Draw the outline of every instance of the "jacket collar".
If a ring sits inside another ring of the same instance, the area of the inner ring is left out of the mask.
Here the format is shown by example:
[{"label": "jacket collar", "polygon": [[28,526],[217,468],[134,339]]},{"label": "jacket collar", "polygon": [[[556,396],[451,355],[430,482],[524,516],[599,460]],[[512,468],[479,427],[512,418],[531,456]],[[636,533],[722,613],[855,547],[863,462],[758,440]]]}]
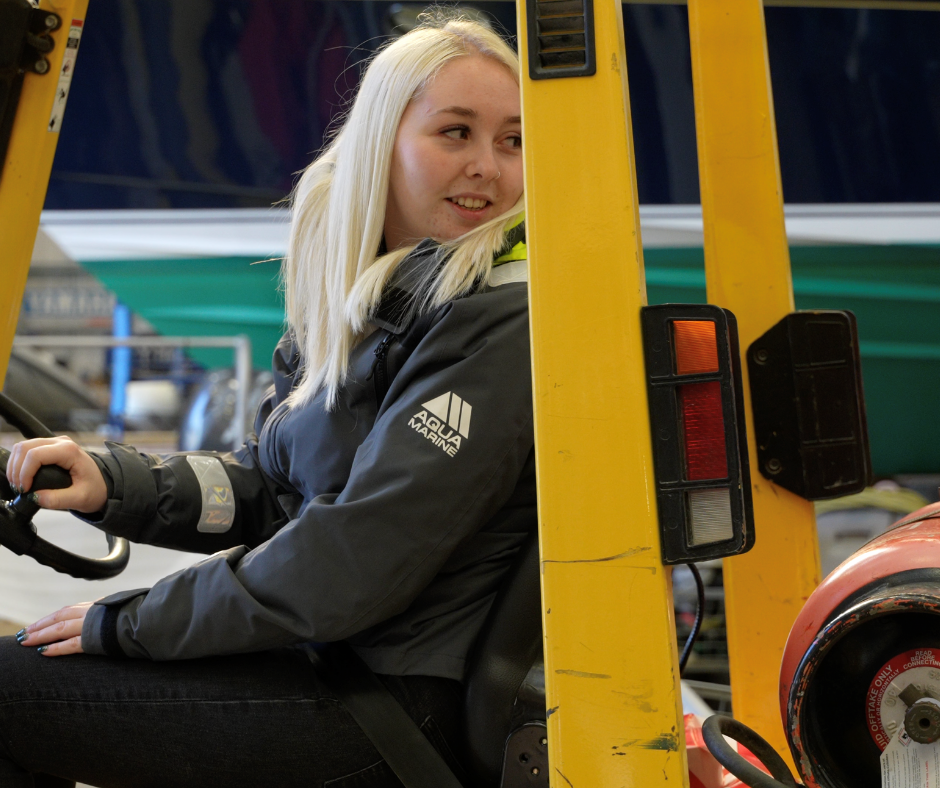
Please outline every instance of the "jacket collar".
[{"label": "jacket collar", "polygon": [[[447,259],[440,254],[441,247],[435,240],[428,238],[421,241],[397,267],[371,320],[373,324],[394,334],[400,334],[410,326],[414,319],[416,307],[416,294],[428,277],[429,265],[439,269]],[[525,263],[526,259],[525,222],[520,218],[519,222],[506,233],[506,240],[502,248],[494,255],[493,268],[487,282],[492,286],[526,280]]]}]

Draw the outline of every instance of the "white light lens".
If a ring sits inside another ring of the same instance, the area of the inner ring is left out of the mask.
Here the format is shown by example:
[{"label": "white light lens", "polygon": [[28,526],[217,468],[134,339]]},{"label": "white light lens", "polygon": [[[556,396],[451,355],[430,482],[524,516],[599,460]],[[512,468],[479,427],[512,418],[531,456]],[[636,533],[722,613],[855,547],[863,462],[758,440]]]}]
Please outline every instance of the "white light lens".
[{"label": "white light lens", "polygon": [[731,511],[730,491],[726,488],[716,489],[687,491],[689,505],[691,546],[699,546],[732,539],[734,535]]}]

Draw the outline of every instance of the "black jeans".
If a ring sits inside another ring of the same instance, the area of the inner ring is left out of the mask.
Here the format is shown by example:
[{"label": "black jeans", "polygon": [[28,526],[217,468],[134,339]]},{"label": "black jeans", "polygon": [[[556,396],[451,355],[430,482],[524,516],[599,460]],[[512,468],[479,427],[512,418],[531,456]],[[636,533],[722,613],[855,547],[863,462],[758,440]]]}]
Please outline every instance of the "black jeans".
[{"label": "black jeans", "polygon": [[[168,663],[115,659],[86,655],[47,658],[9,638],[0,638],[0,788],[48,788],[71,785],[74,780],[103,788],[263,787],[382,788],[401,785],[353,719],[325,685],[307,656],[295,649]],[[460,682],[436,677],[380,677],[449,763],[459,771],[462,695]]]}]

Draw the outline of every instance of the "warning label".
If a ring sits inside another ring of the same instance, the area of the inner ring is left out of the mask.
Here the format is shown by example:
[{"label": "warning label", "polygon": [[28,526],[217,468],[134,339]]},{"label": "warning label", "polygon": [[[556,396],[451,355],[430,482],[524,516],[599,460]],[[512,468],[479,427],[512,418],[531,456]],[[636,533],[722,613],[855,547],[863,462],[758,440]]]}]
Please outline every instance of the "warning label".
[{"label": "warning label", "polygon": [[49,121],[47,127],[47,132],[59,132],[61,127],[67,102],[76,61],[83,28],[83,20],[72,20],[67,40],[54,101]]},{"label": "warning label", "polygon": [[903,728],[903,720],[908,705],[898,696],[912,685],[919,695],[940,699],[940,650],[928,648],[908,651],[893,658],[879,670],[872,681],[866,697],[866,719],[869,732],[882,752]]},{"label": "warning label", "polygon": [[922,744],[912,741],[903,728],[895,735],[881,756],[882,788],[940,788],[940,741],[929,744]]}]

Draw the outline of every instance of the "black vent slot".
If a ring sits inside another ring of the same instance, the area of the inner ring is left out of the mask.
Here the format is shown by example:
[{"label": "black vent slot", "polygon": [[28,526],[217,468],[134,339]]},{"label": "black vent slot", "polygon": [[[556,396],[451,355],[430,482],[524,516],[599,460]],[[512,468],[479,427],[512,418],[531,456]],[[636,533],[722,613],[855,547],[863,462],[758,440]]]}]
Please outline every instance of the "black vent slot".
[{"label": "black vent slot", "polygon": [[594,47],[593,0],[527,0],[528,53],[530,77],[534,79],[543,79],[594,75],[596,71],[596,61]]}]

